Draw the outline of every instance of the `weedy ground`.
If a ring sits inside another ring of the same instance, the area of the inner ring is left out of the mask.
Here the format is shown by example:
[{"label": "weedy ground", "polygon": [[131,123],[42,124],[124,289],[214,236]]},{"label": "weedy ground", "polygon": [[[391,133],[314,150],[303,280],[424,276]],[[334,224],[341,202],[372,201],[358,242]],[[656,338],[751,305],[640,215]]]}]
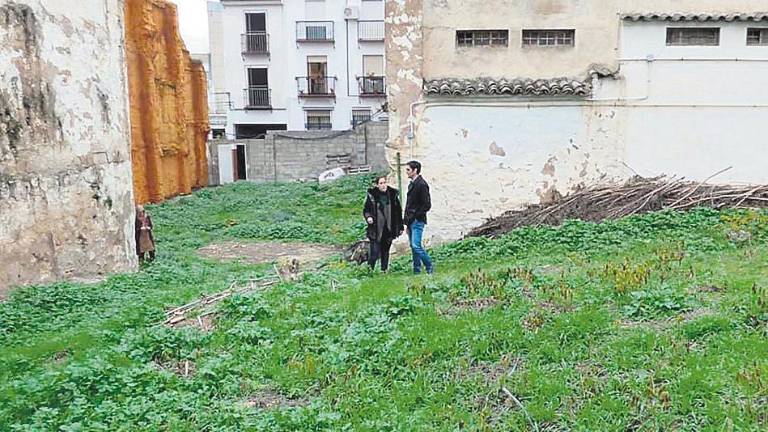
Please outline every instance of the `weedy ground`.
[{"label": "weedy ground", "polygon": [[113,276],[103,283],[88,285],[65,283],[19,289],[0,305],[0,431],[49,431],[452,431],[456,430],[625,431],[768,431],[768,215],[760,212],[699,209],[686,213],[664,212],[597,224],[569,221],[560,227],[522,228],[495,240],[476,238],[450,244],[432,251],[439,269],[435,276],[410,277],[406,258],[395,262],[393,272],[385,275],[338,262],[267,291],[227,299],[203,328],[170,329],[161,325],[165,309],[271,271],[267,266],[209,261],[195,254],[198,247],[224,240],[297,240],[342,245],[358,240],[364,229],[360,208],[369,178],[348,178],[330,186],[237,184],[203,191],[152,208],[160,259],[137,273]]}]

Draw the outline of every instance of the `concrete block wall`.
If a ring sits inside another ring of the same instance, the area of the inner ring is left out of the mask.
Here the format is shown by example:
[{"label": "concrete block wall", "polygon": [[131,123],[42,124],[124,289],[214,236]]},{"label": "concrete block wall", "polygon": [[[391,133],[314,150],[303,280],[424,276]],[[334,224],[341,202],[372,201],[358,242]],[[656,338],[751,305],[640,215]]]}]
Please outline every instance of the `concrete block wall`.
[{"label": "concrete block wall", "polygon": [[[246,140],[213,141],[209,143],[209,172],[218,172],[218,154],[217,147],[221,145],[244,144],[246,148],[247,166],[247,180],[258,182],[289,181],[317,178],[323,171],[337,167],[370,165],[373,171],[384,171],[388,169],[385,153],[385,147],[388,136],[388,125],[386,121],[382,122],[375,121],[367,123],[349,131],[318,131],[270,132],[264,139]],[[329,157],[347,155],[350,163],[328,161]],[[219,184],[218,174],[210,179],[212,185]]]}]

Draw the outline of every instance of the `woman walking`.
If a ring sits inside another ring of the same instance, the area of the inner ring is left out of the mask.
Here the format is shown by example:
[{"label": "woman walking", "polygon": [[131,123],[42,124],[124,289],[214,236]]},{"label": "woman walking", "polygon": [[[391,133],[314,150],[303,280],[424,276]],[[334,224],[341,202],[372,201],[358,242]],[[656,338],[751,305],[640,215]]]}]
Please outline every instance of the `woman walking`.
[{"label": "woman walking", "polygon": [[368,262],[371,268],[375,268],[376,261],[381,259],[381,269],[384,273],[388,270],[390,249],[393,240],[401,235],[403,231],[402,209],[398,190],[389,187],[385,176],[377,177],[373,187],[368,190],[363,212],[365,218],[368,225],[367,230],[367,236],[370,242],[370,249]]}]

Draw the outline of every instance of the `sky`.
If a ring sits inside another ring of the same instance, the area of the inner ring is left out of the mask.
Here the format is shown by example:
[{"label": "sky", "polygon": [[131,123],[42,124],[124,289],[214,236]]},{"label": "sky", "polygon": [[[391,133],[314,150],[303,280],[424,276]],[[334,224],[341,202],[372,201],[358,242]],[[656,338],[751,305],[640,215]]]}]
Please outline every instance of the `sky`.
[{"label": "sky", "polygon": [[207,5],[207,0],[169,0],[178,5],[179,22],[181,35],[190,53],[209,53],[208,36]]}]

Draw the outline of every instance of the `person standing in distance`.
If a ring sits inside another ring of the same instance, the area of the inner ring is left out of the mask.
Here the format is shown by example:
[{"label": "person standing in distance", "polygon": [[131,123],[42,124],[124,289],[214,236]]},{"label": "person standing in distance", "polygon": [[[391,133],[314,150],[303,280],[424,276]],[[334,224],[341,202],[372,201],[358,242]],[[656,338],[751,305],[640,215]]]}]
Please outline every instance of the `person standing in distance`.
[{"label": "person standing in distance", "polygon": [[420,274],[422,269],[422,263],[428,275],[434,272],[434,267],[430,257],[422,245],[422,239],[424,230],[427,223],[427,214],[431,207],[431,200],[429,186],[421,175],[422,166],[420,162],[415,161],[411,161],[406,164],[405,173],[411,181],[408,187],[404,221],[410,241],[413,259],[413,268],[415,274]]}]

